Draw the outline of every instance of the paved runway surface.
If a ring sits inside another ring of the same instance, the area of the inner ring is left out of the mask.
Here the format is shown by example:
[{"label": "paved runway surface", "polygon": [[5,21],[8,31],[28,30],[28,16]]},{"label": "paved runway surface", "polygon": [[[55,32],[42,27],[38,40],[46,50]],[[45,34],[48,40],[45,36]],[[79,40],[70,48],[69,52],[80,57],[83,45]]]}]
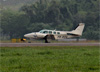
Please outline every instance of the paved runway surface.
[{"label": "paved runway surface", "polygon": [[0,43],[0,47],[19,47],[32,46],[100,46],[100,43]]}]

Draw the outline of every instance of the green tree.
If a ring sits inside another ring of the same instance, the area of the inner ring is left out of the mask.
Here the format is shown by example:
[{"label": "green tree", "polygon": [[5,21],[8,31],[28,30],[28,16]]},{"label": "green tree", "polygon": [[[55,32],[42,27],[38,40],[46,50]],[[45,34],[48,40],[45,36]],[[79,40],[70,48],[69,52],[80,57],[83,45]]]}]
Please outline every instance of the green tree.
[{"label": "green tree", "polygon": [[2,15],[0,15],[1,19],[1,23],[2,23],[1,27],[1,31],[5,34],[9,34],[12,37],[22,37],[24,33],[25,33],[33,31],[38,31],[42,29],[50,29],[65,30],[69,30],[73,29],[81,22],[85,23],[85,29],[83,34],[85,38],[90,39],[99,39],[98,35],[99,31],[99,0],[40,0],[35,3],[31,4],[29,4],[25,5],[20,8],[20,11],[15,12],[10,10],[2,11]]},{"label": "green tree", "polygon": [[43,29],[51,29],[51,28],[48,24],[40,23],[32,23],[28,28],[29,32],[37,32]]},{"label": "green tree", "polygon": [[3,29],[3,33],[6,34],[10,35],[11,38],[16,37],[21,37],[23,34],[24,33],[26,32],[26,28],[29,22],[29,20],[26,15],[23,14],[25,13],[19,12],[21,13],[17,12],[16,12],[9,10],[4,10],[6,11],[2,11],[1,18],[1,28]]}]

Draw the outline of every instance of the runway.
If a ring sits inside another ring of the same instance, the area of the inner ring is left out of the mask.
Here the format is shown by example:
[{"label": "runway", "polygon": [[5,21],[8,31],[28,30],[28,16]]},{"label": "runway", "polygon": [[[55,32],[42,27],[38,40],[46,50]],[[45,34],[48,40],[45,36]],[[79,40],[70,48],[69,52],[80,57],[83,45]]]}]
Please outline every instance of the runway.
[{"label": "runway", "polygon": [[0,47],[20,47],[33,46],[100,46],[100,43],[0,43]]}]

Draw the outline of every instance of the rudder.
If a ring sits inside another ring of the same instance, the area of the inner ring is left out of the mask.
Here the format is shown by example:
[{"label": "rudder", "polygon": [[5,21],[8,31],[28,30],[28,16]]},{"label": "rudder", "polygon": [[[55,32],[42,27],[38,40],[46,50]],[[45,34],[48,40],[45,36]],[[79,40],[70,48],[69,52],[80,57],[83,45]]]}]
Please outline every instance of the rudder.
[{"label": "rudder", "polygon": [[83,32],[85,24],[83,23],[79,23],[79,25],[76,29],[71,32],[71,33],[76,34],[81,36]]}]

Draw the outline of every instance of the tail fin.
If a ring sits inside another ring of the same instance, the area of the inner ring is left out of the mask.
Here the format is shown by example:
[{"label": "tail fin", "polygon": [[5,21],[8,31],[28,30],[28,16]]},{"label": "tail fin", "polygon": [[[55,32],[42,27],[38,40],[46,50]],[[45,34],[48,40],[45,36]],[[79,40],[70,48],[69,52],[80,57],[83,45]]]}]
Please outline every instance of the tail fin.
[{"label": "tail fin", "polygon": [[81,36],[85,25],[84,23],[79,23],[79,25],[76,29],[71,32],[73,34],[75,34]]}]

